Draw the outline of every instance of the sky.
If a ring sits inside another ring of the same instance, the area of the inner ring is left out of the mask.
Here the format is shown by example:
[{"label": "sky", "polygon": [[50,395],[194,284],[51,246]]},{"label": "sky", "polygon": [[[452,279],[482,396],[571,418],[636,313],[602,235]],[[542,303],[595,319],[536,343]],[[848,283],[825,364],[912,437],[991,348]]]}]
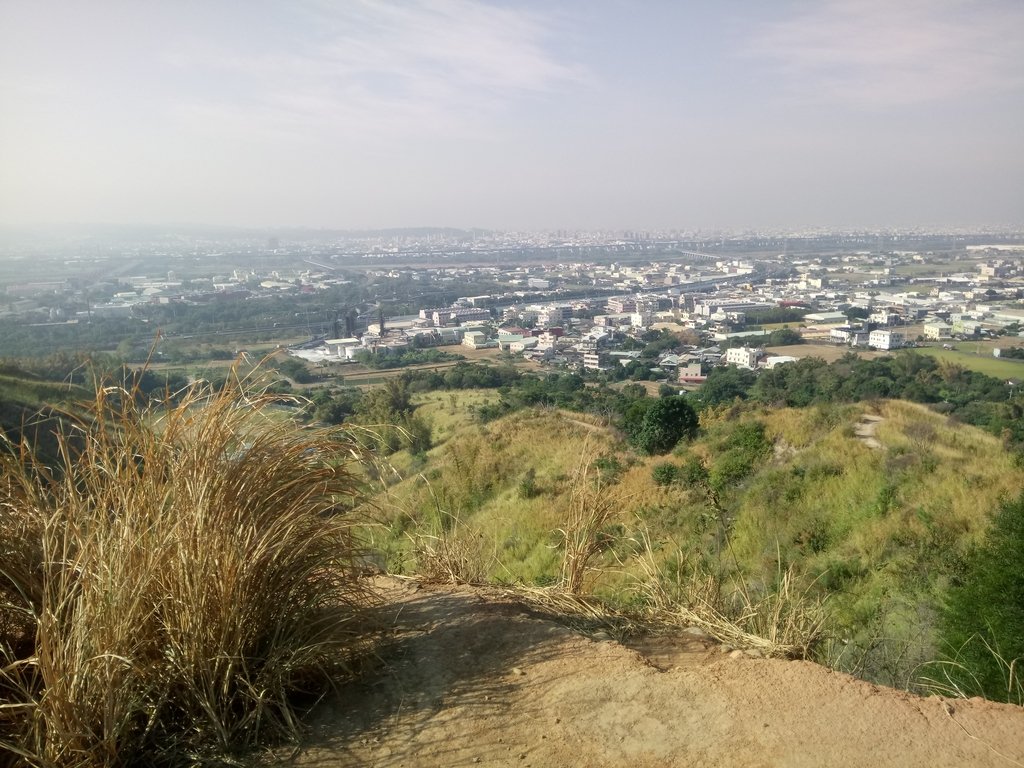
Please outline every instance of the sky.
[{"label": "sky", "polygon": [[988,227],[1024,226],[1024,0],[522,0],[157,0],[151,1],[0,0],[0,227],[26,228],[60,223],[345,228],[444,226],[512,230],[763,230]]}]

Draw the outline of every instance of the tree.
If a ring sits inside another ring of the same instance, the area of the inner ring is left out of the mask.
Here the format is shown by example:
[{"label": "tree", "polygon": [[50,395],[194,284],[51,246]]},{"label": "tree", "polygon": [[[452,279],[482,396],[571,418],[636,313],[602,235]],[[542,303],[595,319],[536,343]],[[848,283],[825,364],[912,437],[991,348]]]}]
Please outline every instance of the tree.
[{"label": "tree", "polygon": [[659,387],[658,391],[659,397],[665,397],[676,396],[678,393],[678,387],[663,382]]},{"label": "tree", "polygon": [[646,410],[638,425],[630,436],[632,442],[637,449],[648,454],[662,454],[671,450],[680,440],[694,436],[698,427],[698,418],[696,413],[684,397],[676,396],[654,400]]},{"label": "tree", "polygon": [[700,334],[694,329],[690,328],[686,328],[679,332],[678,335],[679,343],[686,346],[698,346],[701,342]]},{"label": "tree", "polygon": [[952,589],[943,614],[942,636],[954,664],[950,666],[950,674],[968,693],[980,693],[991,699],[1020,701],[1020,681],[1018,676],[1016,691],[1011,684],[1010,664],[1019,667],[1024,658],[1024,493],[1014,501],[1004,504],[996,514],[984,544],[968,558],[963,576]]},{"label": "tree", "polygon": [[706,406],[730,403],[737,398],[746,399],[750,390],[757,378],[757,374],[753,371],[742,369],[735,366],[715,367],[709,375],[699,391],[700,401]]},{"label": "tree", "polygon": [[788,328],[783,328],[770,333],[768,339],[769,346],[785,346],[799,344],[803,343],[803,338],[799,332]]}]

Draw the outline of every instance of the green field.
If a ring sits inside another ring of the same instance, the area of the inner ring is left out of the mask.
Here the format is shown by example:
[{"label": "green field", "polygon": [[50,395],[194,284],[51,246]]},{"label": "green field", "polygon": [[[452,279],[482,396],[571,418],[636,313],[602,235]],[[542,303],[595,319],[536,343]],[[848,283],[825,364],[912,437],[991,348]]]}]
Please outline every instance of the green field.
[{"label": "green field", "polygon": [[965,368],[998,378],[1004,379],[1015,378],[1024,378],[1024,361],[1009,359],[996,358],[992,356],[992,347],[968,342],[954,347],[954,349],[946,349],[939,347],[924,347],[910,350],[918,354],[926,354],[939,359],[960,365]]}]

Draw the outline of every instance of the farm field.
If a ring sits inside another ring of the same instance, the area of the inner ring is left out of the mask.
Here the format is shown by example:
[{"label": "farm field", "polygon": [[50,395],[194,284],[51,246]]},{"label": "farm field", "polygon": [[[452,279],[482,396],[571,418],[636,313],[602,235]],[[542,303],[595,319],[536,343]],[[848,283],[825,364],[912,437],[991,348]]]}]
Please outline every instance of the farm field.
[{"label": "farm field", "polygon": [[884,353],[863,349],[853,349],[846,346],[831,344],[798,344],[794,345],[779,346],[766,348],[766,352],[772,355],[789,356],[798,358],[811,357],[817,357],[831,363],[839,359],[852,350],[859,356],[868,359],[880,356]]},{"label": "farm field", "polygon": [[[374,370],[358,364],[341,364],[333,366],[329,371],[336,376],[339,382],[352,386],[371,386],[400,375],[404,371],[446,370],[462,362],[485,364],[496,364],[505,361],[501,358],[502,352],[496,348],[480,349],[476,350],[461,346],[443,347],[443,349],[462,356],[464,360],[450,361],[408,366],[401,368]],[[540,366],[536,363],[517,357],[508,362],[520,370],[539,370]]]},{"label": "farm field", "polygon": [[917,348],[910,351],[919,354],[926,354],[941,360],[960,365],[968,369],[991,376],[1004,379],[1015,378],[1024,378],[1024,361],[993,357],[991,351],[994,345],[982,343],[977,344],[968,342],[964,344],[955,345],[953,349],[945,349],[939,346]]}]

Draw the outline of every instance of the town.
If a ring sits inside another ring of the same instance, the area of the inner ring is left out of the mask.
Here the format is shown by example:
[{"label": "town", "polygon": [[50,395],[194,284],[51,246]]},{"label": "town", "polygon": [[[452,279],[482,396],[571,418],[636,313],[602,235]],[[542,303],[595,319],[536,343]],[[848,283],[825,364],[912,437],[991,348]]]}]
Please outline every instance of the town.
[{"label": "town", "polygon": [[15,265],[4,288],[7,301],[0,322],[10,328],[5,336],[51,352],[113,349],[129,359],[149,354],[157,337],[156,360],[189,360],[180,349],[206,347],[223,359],[253,344],[275,342],[311,365],[319,377],[346,377],[351,371],[437,362],[442,358],[408,354],[416,350],[444,350],[448,359],[519,359],[534,366],[551,366],[690,388],[704,382],[710,367],[724,363],[755,370],[815,354],[833,360],[845,348],[880,352],[920,347],[951,356],[957,343],[976,342],[970,352],[996,358],[1011,349],[1024,321],[1024,246],[1019,235],[929,236],[757,236],[711,241],[672,235],[508,235],[441,231],[415,237],[406,233],[282,246],[279,237],[244,244],[213,242],[182,248],[82,249],[50,260],[45,279],[16,280],[27,272]]}]

